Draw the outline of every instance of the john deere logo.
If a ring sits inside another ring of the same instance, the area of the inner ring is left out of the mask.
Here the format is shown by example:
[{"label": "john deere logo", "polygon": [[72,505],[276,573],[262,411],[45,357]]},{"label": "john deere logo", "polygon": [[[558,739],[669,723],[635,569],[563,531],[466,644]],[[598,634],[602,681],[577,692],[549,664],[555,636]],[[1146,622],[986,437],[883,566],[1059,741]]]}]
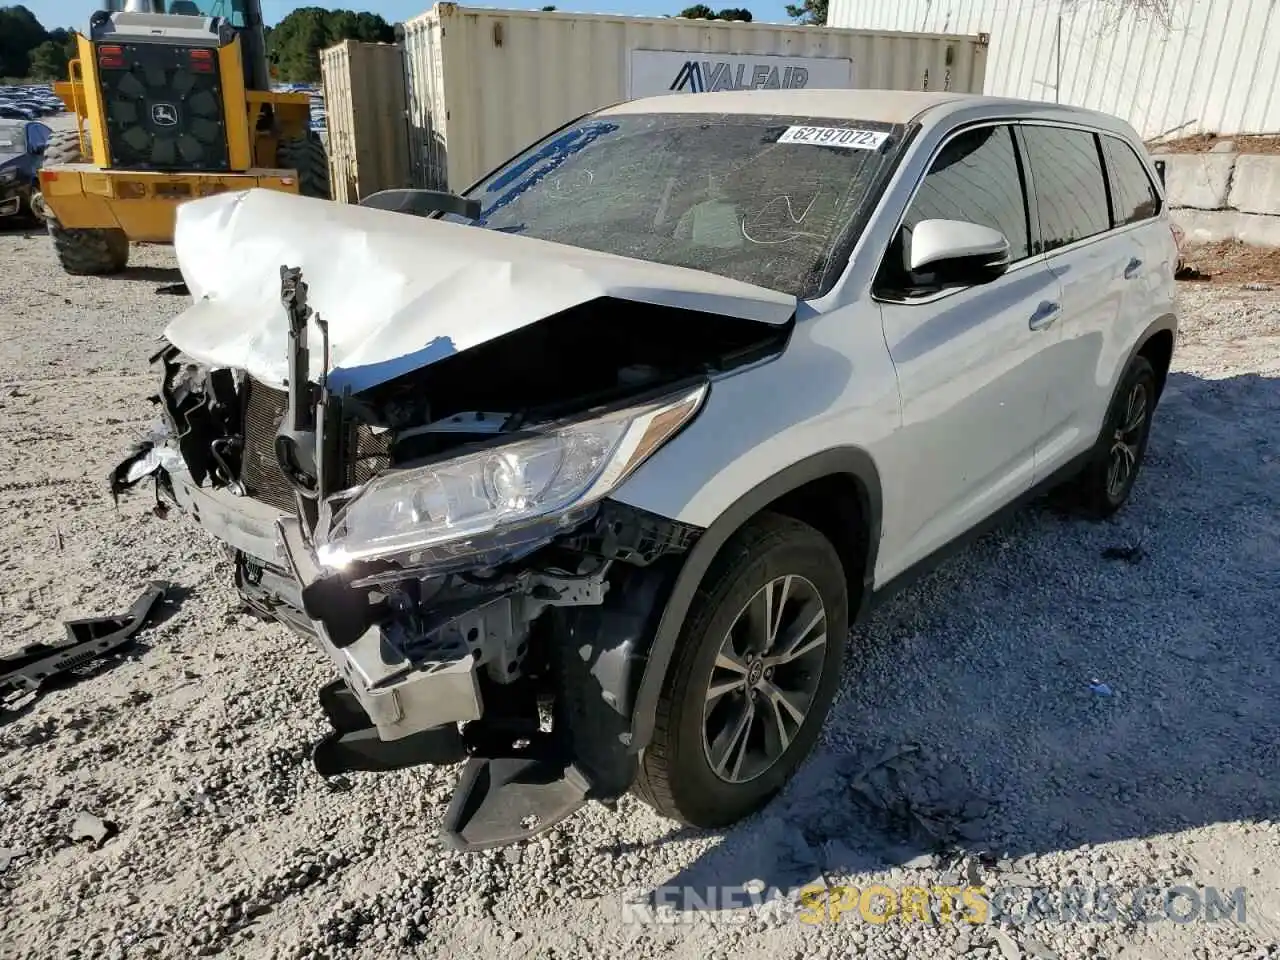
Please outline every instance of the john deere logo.
[{"label": "john deere logo", "polygon": [[153,122],[156,126],[163,127],[172,127],[178,125],[178,111],[175,105],[168,103],[158,103],[153,104],[151,113]]},{"label": "john deere logo", "polygon": [[797,66],[786,66],[782,68],[771,64],[721,61],[698,61],[688,60],[681,66],[668,89],[672,91],[694,93],[727,90],[774,89],[801,88],[807,86],[809,75],[808,68]]}]

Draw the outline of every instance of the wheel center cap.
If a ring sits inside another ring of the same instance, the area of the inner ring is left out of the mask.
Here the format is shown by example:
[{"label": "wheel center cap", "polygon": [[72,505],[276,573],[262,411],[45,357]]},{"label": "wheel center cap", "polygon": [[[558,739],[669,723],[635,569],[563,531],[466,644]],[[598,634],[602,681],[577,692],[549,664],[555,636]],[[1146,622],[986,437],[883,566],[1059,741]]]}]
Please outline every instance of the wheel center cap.
[{"label": "wheel center cap", "polygon": [[763,676],[764,670],[764,663],[760,660],[755,660],[749,665],[746,677],[747,685],[752,687],[759,683]]}]

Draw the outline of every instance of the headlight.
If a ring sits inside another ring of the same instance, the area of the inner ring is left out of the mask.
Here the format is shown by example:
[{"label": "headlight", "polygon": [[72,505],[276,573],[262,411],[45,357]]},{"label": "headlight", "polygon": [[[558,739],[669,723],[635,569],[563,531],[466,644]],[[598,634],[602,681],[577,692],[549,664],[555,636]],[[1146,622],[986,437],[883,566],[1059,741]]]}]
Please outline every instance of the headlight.
[{"label": "headlight", "polygon": [[18,179],[19,174],[16,169],[8,169],[4,170],[0,170],[0,184],[6,184],[14,182]]},{"label": "headlight", "polygon": [[607,495],[694,416],[706,395],[705,383],[692,390],[645,405],[616,411],[592,419],[546,425],[538,435],[416,468],[398,468],[376,478],[336,514],[327,533],[316,531],[316,558],[326,567],[340,569],[352,561],[403,556],[411,564],[430,564],[435,560],[493,552],[517,553],[522,545],[540,542],[583,520],[584,510]]}]

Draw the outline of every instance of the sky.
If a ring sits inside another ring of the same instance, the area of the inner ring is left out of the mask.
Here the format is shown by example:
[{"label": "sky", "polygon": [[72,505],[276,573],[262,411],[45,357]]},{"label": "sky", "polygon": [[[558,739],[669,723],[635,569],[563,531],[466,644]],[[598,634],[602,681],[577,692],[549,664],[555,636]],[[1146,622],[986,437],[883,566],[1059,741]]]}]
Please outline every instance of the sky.
[{"label": "sky", "polygon": [[[315,0],[309,3],[295,3],[282,0],[263,0],[264,18],[273,25],[297,6],[321,6],[378,12],[389,22],[402,21],[431,9],[432,0]],[[580,3],[573,0],[556,0],[557,9],[568,12],[587,12],[653,16],[678,13],[682,9],[693,4],[697,0],[586,0]],[[46,28],[65,27],[84,28],[91,12],[100,6],[99,0],[0,0],[0,5],[20,2],[33,12]],[[755,19],[762,22],[787,22],[784,0],[717,0],[707,4],[714,9],[731,6],[744,6],[751,11]],[[500,7],[508,9],[539,9],[544,3],[513,2],[465,3],[461,5]]]}]

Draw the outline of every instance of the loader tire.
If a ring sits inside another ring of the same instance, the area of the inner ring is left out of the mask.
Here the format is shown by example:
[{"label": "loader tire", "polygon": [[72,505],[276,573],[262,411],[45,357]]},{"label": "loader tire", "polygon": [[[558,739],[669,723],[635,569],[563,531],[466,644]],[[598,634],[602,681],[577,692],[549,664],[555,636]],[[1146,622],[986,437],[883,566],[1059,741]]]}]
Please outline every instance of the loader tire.
[{"label": "loader tire", "polygon": [[[45,219],[59,261],[67,274],[83,276],[119,273],[128,264],[129,246],[125,233],[118,229],[74,229],[61,227],[46,206]],[[44,163],[50,165],[76,164],[85,162],[78,132],[74,130],[55,131],[45,148]]]},{"label": "loader tire", "polygon": [[[75,130],[61,130],[53,133],[47,143],[43,163],[49,165],[76,164],[86,162],[81,148],[79,133]],[[86,133],[86,144],[89,137]]]},{"label": "loader tire", "polygon": [[129,257],[129,243],[124,231],[117,229],[74,229],[61,227],[50,213],[46,222],[58,258],[65,272],[77,276],[107,275],[121,272],[127,265]]},{"label": "loader tire", "polygon": [[329,169],[327,154],[324,144],[315,133],[309,132],[305,137],[282,139],[277,146],[277,164],[280,169],[296,169],[299,183],[299,192],[304,196],[331,200]]}]

